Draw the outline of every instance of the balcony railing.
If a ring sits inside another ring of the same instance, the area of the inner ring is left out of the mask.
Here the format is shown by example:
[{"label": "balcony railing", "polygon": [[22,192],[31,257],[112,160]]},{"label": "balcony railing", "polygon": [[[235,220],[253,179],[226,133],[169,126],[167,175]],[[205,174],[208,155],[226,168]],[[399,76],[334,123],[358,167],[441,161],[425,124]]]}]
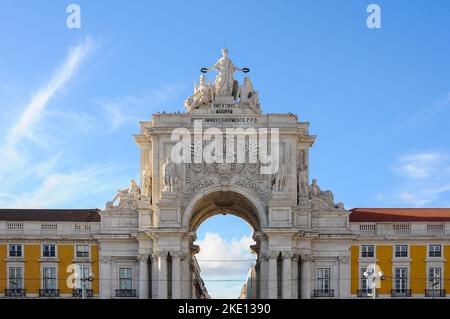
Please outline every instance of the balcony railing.
[{"label": "balcony railing", "polygon": [[26,293],[25,289],[5,289],[5,297],[25,297],[26,295]]},{"label": "balcony railing", "polygon": [[136,297],[136,290],[134,289],[116,289],[116,297]]},{"label": "balcony railing", "polygon": [[313,296],[316,297],[334,297],[334,290],[330,289],[326,290],[314,290],[314,292]]},{"label": "balcony railing", "polygon": [[59,289],[40,289],[39,292],[39,296],[42,297],[59,297]]},{"label": "balcony railing", "polygon": [[[80,298],[82,298],[82,289],[80,288],[76,288],[78,289],[73,289],[73,297]],[[86,297],[93,297],[93,289],[86,289]]]},{"label": "balcony railing", "polygon": [[[357,297],[373,297],[373,290],[371,289],[365,289],[361,290],[357,290]],[[376,296],[378,296],[378,290],[375,291]]]},{"label": "balcony railing", "polygon": [[391,297],[411,297],[411,290],[407,289],[400,289],[395,290],[391,290]]},{"label": "balcony railing", "polygon": [[446,297],[446,290],[430,289],[426,289],[425,292],[425,297]]}]

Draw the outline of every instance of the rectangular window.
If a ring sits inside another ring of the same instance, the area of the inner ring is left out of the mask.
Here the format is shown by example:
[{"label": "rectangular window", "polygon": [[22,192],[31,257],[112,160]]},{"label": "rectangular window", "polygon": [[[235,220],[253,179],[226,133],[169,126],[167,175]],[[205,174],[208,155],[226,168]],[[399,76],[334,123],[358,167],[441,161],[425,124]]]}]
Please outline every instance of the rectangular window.
[{"label": "rectangular window", "polygon": [[20,244],[10,244],[9,247],[9,257],[22,257],[22,245]]},{"label": "rectangular window", "polygon": [[119,289],[122,290],[131,290],[132,288],[132,268],[120,268],[119,271]]},{"label": "rectangular window", "polygon": [[442,256],[441,249],[441,245],[430,245],[429,248],[429,257],[440,257]]},{"label": "rectangular window", "polygon": [[44,267],[43,270],[43,289],[48,290],[53,290],[57,289],[56,276],[56,268],[54,267]]},{"label": "rectangular window", "polygon": [[361,257],[373,258],[374,256],[374,245],[362,245],[361,250]]},{"label": "rectangular window", "polygon": [[408,246],[406,245],[395,245],[395,257],[408,257]]},{"label": "rectangular window", "polygon": [[9,270],[9,289],[22,289],[23,285],[22,274],[22,268],[20,267],[10,267]]},{"label": "rectangular window", "polygon": [[54,257],[56,256],[55,245],[53,244],[44,244],[43,247],[43,257]]},{"label": "rectangular window", "polygon": [[364,274],[367,270],[366,268],[361,268],[360,273],[360,286],[362,291],[367,292],[368,292],[369,289],[368,280]]},{"label": "rectangular window", "polygon": [[433,267],[428,269],[428,289],[433,290],[440,290],[441,288],[441,268],[437,267]]},{"label": "rectangular window", "polygon": [[398,293],[405,293],[407,289],[408,285],[407,270],[407,268],[395,268],[395,291]]},{"label": "rectangular window", "polygon": [[87,245],[77,245],[76,248],[76,257],[79,258],[88,258],[89,256],[89,246]]},{"label": "rectangular window", "polygon": [[318,268],[318,279],[317,277],[318,283],[318,289],[321,293],[325,293],[329,291],[330,289],[330,268]]}]

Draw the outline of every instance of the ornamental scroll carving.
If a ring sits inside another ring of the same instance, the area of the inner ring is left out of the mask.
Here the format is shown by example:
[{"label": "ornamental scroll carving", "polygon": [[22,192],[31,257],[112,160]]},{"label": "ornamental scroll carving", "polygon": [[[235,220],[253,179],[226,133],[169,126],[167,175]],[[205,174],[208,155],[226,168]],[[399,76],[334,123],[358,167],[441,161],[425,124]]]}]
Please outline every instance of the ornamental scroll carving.
[{"label": "ornamental scroll carving", "polygon": [[259,197],[264,203],[267,198],[267,181],[264,179],[265,175],[260,174],[260,163],[216,163],[208,164],[204,162],[202,163],[186,163],[184,169],[184,187],[183,199],[185,203],[193,196],[205,188],[216,186],[239,186],[247,189],[252,193]]}]

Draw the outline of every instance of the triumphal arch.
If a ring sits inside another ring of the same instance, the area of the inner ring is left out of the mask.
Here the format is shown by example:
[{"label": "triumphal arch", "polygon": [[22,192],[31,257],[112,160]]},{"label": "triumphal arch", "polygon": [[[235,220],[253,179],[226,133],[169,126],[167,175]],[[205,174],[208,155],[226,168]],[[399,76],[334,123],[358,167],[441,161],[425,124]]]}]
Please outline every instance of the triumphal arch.
[{"label": "triumphal arch", "polygon": [[[316,137],[309,133],[309,123],[300,121],[296,114],[265,114],[259,100],[260,94],[254,87],[247,67],[238,67],[229,58],[227,49],[223,49],[221,58],[213,66],[202,68],[199,83],[194,85],[194,93],[184,101],[186,112],[154,114],[150,121],[141,121],[141,131],[133,137],[141,152],[141,181],[132,180],[128,188],[120,189],[102,212],[102,229],[98,239],[101,245],[100,282],[109,284],[101,285],[101,295],[105,298],[113,297],[114,289],[122,289],[116,275],[120,266],[129,265],[133,273],[133,283],[140,298],[198,298],[199,273],[194,258],[199,249],[194,243],[198,226],[206,219],[216,214],[233,214],[246,220],[253,228],[256,245],[250,247],[256,255],[257,298],[310,298],[317,289],[315,278],[322,269],[329,269],[335,297],[348,298],[350,273],[348,248],[351,237],[348,216],[343,204],[335,202],[332,192],[321,190],[316,179],[309,176],[309,153]],[[241,84],[237,77],[244,77]]]}]

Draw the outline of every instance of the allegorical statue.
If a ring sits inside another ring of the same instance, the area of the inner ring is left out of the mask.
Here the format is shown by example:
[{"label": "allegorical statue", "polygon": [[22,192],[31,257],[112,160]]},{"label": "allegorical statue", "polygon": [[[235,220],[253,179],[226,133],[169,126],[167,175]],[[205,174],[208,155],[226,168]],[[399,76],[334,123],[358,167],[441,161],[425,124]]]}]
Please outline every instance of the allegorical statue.
[{"label": "allegorical statue", "polygon": [[234,79],[234,71],[241,71],[248,72],[248,69],[244,68],[244,69],[239,68],[233,64],[233,63],[228,57],[228,49],[224,48],[221,52],[222,52],[223,56],[217,61],[215,65],[211,67],[206,69],[206,71],[214,70],[218,71],[215,81],[215,96],[232,96],[233,91]]},{"label": "allegorical statue", "polygon": [[333,193],[330,191],[322,191],[318,185],[317,180],[318,179],[314,179],[313,178],[312,183],[309,187],[309,198],[311,199],[316,198],[320,198],[324,200],[328,205],[329,207],[333,207],[335,206]]},{"label": "allegorical statue", "polygon": [[206,83],[205,75],[201,74],[198,86],[194,81],[194,94],[187,99],[184,104],[188,111],[195,109],[203,105],[208,105],[211,101],[212,103],[214,91],[212,85]]},{"label": "allegorical statue", "polygon": [[177,178],[175,163],[168,158],[164,164],[163,167],[163,185],[164,183],[163,191],[174,192],[176,189],[176,176]]},{"label": "allegorical statue", "polygon": [[283,191],[285,186],[286,186],[287,176],[287,170],[286,166],[283,162],[279,164],[279,167],[276,173],[274,174],[272,184],[272,190],[278,192],[279,192]]},{"label": "allegorical statue", "polygon": [[300,169],[298,173],[298,198],[307,198],[308,196],[309,191],[307,175],[307,169],[306,165],[301,165]]},{"label": "allegorical statue", "polygon": [[112,200],[106,203],[106,208],[111,209],[115,208],[114,203],[118,200],[120,201],[119,202],[117,207],[121,208],[125,207],[129,204],[131,200],[137,201],[140,199],[141,195],[141,191],[139,187],[134,179],[132,179],[128,188],[124,189],[118,189],[116,194]]},{"label": "allegorical statue", "polygon": [[237,93],[236,98],[240,98],[239,99],[240,104],[246,104],[256,111],[259,111],[259,105],[258,107],[259,101],[258,92],[254,90],[253,85],[250,78],[248,77],[244,77],[244,84],[240,86],[239,87]]},{"label": "allegorical statue", "polygon": [[142,173],[142,197],[144,197],[151,198],[151,197],[152,177],[150,167],[147,165],[145,165],[145,167]]}]

